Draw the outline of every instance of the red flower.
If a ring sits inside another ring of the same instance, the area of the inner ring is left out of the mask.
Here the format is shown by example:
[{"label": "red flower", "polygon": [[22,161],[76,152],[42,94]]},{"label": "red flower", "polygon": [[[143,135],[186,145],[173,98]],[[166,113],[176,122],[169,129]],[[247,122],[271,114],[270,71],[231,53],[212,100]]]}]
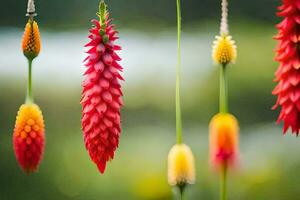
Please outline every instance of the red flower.
[{"label": "red flower", "polygon": [[123,104],[121,86],[118,80],[124,80],[120,74],[122,67],[117,63],[122,59],[114,52],[121,49],[121,47],[114,44],[114,40],[118,39],[117,33],[114,29],[114,25],[110,24],[111,20],[108,19],[108,13],[105,12],[104,24],[96,20],[92,20],[93,26],[90,30],[90,42],[84,45],[89,48],[87,52],[89,54],[85,60],[86,71],[85,74],[85,79],[82,84],[83,88],[81,104],[82,104],[82,129],[83,129],[85,145],[91,158],[97,165],[100,172],[104,174],[107,162],[108,161],[114,158],[114,154],[119,144],[119,139],[121,130],[120,123],[120,109]]},{"label": "red flower", "polygon": [[283,5],[279,7],[279,12],[276,14],[279,16],[284,17],[283,21],[277,25],[279,32],[277,36],[275,37],[279,42],[276,50],[277,54],[275,59],[281,64],[276,72],[276,77],[275,81],[279,83],[273,91],[273,95],[278,95],[276,105],[272,108],[275,109],[280,106],[281,110],[280,114],[278,118],[278,123],[282,121],[284,122],[283,133],[284,131],[284,135],[288,129],[291,128],[293,133],[298,135],[300,127],[300,59],[300,50],[299,46],[300,38],[300,0],[283,0]]}]

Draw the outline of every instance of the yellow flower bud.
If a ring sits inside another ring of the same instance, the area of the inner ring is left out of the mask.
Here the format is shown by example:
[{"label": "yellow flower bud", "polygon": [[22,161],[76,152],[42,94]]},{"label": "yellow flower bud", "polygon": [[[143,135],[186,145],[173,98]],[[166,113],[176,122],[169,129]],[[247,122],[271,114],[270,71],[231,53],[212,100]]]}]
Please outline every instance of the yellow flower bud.
[{"label": "yellow flower bud", "polygon": [[183,144],[175,144],[177,145],[173,146],[169,153],[168,158],[168,181],[171,186],[182,186],[186,184],[193,184],[195,181],[195,163],[193,154],[191,150],[187,145]]},{"label": "yellow flower bud", "polygon": [[221,36],[216,36],[216,40],[213,43],[213,49],[212,56],[214,61],[219,64],[225,65],[230,63],[234,63],[236,59],[237,55],[237,48],[235,44],[235,42],[230,35],[227,35],[225,34]]}]

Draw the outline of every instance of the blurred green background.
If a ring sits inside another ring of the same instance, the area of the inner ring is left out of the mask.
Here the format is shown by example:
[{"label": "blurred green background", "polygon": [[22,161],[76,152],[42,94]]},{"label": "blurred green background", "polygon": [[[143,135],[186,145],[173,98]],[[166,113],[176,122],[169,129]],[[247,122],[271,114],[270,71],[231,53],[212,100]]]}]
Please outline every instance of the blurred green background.
[{"label": "blurred green background", "polygon": [[[172,200],[172,191],[166,180],[166,160],[169,149],[175,142],[175,105],[176,25],[175,0],[107,0],[113,18],[120,33],[119,43],[123,48],[121,54],[125,80],[123,84],[125,106],[122,112],[123,129],[120,147],[113,162],[109,164],[105,175],[100,175],[90,160],[84,147],[80,124],[80,98],[83,68],[82,61],[85,57],[83,45],[88,41],[87,36],[91,18],[95,17],[99,1],[65,0],[37,0],[36,4],[42,39],[42,52],[34,63],[34,89],[35,99],[42,109],[46,123],[47,145],[44,159],[37,174],[26,176],[19,168],[15,160],[11,140],[17,110],[24,101],[26,88],[27,70],[26,60],[20,49],[20,44],[26,19],[25,14],[27,1],[23,0],[1,1],[0,24],[0,87],[1,92],[0,105],[0,200],[100,200]],[[271,95],[274,73],[278,65],[273,59],[276,43],[272,38],[276,33],[275,25],[280,19],[275,16],[276,7],[280,4],[280,0],[256,0],[250,1],[230,0],[230,30],[238,45],[239,56],[236,64],[230,67],[230,80],[229,84],[230,110],[239,119],[241,128],[240,167],[236,172],[232,172],[229,182],[229,195],[231,200],[285,200],[296,199],[299,194],[300,160],[298,154],[300,147],[300,140],[292,136],[282,136],[281,127],[275,124],[278,111],[270,110],[276,99]],[[208,166],[208,122],[218,110],[218,67],[211,62],[211,44],[218,31],[220,8],[218,0],[185,0],[183,4],[183,32],[182,47],[183,57],[182,80],[182,104],[184,123],[184,139],[191,147],[195,155],[197,164],[197,184],[188,189],[187,198],[193,200],[199,199],[209,200],[218,199],[219,182],[218,177]]]}]

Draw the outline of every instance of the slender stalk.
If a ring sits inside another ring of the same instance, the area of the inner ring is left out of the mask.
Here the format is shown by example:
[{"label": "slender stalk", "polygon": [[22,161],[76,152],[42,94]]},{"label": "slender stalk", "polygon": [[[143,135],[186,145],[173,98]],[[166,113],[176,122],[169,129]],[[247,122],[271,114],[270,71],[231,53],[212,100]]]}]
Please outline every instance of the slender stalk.
[{"label": "slender stalk", "polygon": [[221,69],[220,70],[220,99],[219,105],[220,113],[227,113],[228,111],[228,96],[227,79],[227,69],[226,65],[222,65]]},{"label": "slender stalk", "polygon": [[32,59],[28,59],[28,75],[27,90],[27,94],[26,101],[27,103],[31,103],[33,102],[32,87]]},{"label": "slender stalk", "polygon": [[177,53],[178,61],[177,65],[176,86],[176,125],[177,143],[180,144],[181,144],[183,139],[182,138],[182,123],[181,114],[180,95],[180,83],[181,75],[180,77],[181,69],[181,0],[177,0],[177,28],[178,26],[177,35],[178,46]]},{"label": "slender stalk", "polygon": [[227,198],[227,168],[228,167],[224,166],[222,171],[221,174],[221,184],[220,191],[221,189],[220,194],[221,194],[220,196],[220,200],[226,200]]}]

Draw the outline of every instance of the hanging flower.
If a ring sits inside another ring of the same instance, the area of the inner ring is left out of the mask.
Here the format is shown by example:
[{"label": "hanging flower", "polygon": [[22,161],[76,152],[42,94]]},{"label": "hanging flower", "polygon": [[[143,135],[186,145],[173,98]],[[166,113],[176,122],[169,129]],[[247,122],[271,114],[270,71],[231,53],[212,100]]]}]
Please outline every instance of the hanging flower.
[{"label": "hanging flower", "polygon": [[120,46],[114,44],[115,40],[118,39],[117,34],[109,18],[104,2],[101,2],[100,7],[100,22],[96,20],[92,20],[94,27],[91,28],[89,37],[91,41],[85,45],[90,49],[86,52],[90,55],[87,56],[85,66],[86,66],[85,79],[83,82],[83,88],[81,104],[82,104],[82,129],[83,129],[85,145],[91,158],[97,165],[100,172],[104,173],[108,161],[114,158],[114,154],[119,144],[119,139],[121,130],[120,123],[120,109],[123,104],[121,86],[119,80],[124,80],[120,74],[122,68],[118,63],[121,59],[116,53],[117,50],[122,50]]},{"label": "hanging flower", "polygon": [[183,187],[187,184],[194,184],[195,180],[195,163],[193,154],[191,150],[187,145],[183,144],[177,144],[172,147],[172,148],[169,153],[168,158],[168,181],[171,186],[176,186]]},{"label": "hanging flower", "polygon": [[22,45],[22,49],[24,54],[28,59],[32,60],[36,57],[37,57],[40,51],[41,46],[39,29],[37,23],[31,18],[30,18],[27,23],[25,29],[23,37]]},{"label": "hanging flower", "polygon": [[275,59],[280,63],[278,70],[276,72],[276,77],[275,81],[279,82],[273,91],[273,94],[277,96],[277,101],[273,109],[281,107],[280,114],[278,118],[278,122],[279,124],[282,120],[284,125],[283,129],[284,135],[290,127],[293,133],[298,135],[300,127],[300,76],[299,70],[300,68],[299,45],[300,37],[299,39],[300,17],[300,6],[299,1],[283,0],[283,5],[279,7],[278,15],[284,18],[282,22],[277,25],[279,32],[277,36],[274,38],[278,40],[278,45],[276,50],[277,54]]},{"label": "hanging flower", "polygon": [[16,158],[19,164],[24,171],[29,174],[36,171],[38,167],[43,156],[45,143],[45,135],[44,122],[41,110],[36,104],[23,104],[20,108],[17,116],[13,136],[13,144]]},{"label": "hanging flower", "polygon": [[238,155],[239,128],[238,122],[234,116],[230,114],[225,114],[222,113],[215,115],[211,121],[209,126],[210,130],[210,158],[215,167],[220,168],[231,166],[236,162]]}]

